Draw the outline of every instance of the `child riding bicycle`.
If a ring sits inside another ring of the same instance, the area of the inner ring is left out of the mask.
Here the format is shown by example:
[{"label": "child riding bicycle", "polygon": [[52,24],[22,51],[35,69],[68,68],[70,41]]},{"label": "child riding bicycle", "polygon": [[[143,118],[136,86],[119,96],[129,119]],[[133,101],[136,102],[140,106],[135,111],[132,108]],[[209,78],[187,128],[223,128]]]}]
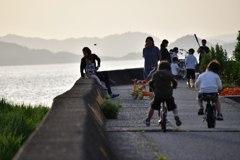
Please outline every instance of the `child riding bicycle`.
[{"label": "child riding bicycle", "polygon": [[199,108],[198,115],[203,115],[204,113],[203,101],[205,98],[204,96],[206,93],[211,94],[215,98],[210,99],[215,102],[215,107],[218,113],[216,119],[219,120],[223,120],[223,116],[221,112],[221,106],[218,97],[218,91],[222,89],[222,84],[220,78],[217,73],[220,69],[220,65],[218,61],[216,60],[214,60],[210,62],[206,68],[206,70],[204,73],[200,74],[196,82],[195,83],[196,88],[199,89],[198,100]]},{"label": "child riding bicycle", "polygon": [[158,70],[153,74],[152,78],[149,82],[149,86],[153,89],[155,96],[151,104],[151,106],[149,110],[147,120],[146,118],[143,122],[147,125],[145,126],[150,126],[150,121],[154,113],[154,110],[160,110],[162,101],[163,102],[166,102],[168,111],[173,111],[175,120],[176,120],[176,123],[179,127],[181,124],[181,122],[179,118],[178,113],[177,107],[174,101],[173,92],[173,88],[174,90],[177,86],[177,82],[174,77],[174,76],[171,71],[171,67],[169,62],[165,61],[161,61],[158,67]]}]

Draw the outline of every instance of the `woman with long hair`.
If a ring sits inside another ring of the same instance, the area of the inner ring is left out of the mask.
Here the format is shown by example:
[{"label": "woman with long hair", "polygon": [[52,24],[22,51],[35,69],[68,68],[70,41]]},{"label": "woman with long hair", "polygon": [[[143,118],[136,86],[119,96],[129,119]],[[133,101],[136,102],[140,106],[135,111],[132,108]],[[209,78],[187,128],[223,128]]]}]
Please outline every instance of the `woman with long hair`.
[{"label": "woman with long hair", "polygon": [[152,37],[147,37],[145,41],[145,48],[143,48],[143,58],[145,59],[144,64],[144,79],[146,79],[146,78],[149,74],[153,68],[153,67],[157,68],[158,64],[158,62],[161,58],[161,56],[159,48],[154,45],[154,41]]},{"label": "woman with long hair", "polygon": [[169,42],[167,41],[169,40],[164,39],[161,44],[160,46],[161,54],[161,61],[164,60],[168,61],[170,64],[172,62],[170,53],[168,51],[166,47],[167,47]]}]

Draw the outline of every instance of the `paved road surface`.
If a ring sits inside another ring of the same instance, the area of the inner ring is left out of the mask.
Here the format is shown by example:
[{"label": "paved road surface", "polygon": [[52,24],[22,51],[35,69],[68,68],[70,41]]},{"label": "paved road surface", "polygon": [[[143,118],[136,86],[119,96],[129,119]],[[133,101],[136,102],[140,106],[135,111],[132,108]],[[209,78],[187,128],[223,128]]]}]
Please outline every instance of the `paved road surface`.
[{"label": "paved road surface", "polygon": [[120,97],[112,100],[116,103],[120,100],[122,104],[122,108],[120,108],[118,119],[107,120],[106,130],[107,130],[108,139],[119,160],[152,160],[159,159],[162,157],[166,157],[173,160],[206,160],[211,159],[224,160],[228,159],[235,160],[240,160],[240,104],[229,99],[220,97],[220,101],[222,106],[222,112],[224,117],[224,121],[217,121],[215,129],[207,129],[207,122],[202,122],[202,116],[197,116],[198,106],[196,100],[197,93],[196,89],[188,88],[186,86],[186,81],[182,80],[178,80],[178,88],[174,92],[175,101],[179,111],[179,116],[182,122],[182,126],[176,127],[172,112],[167,113],[170,123],[167,127],[167,132],[163,133],[157,123],[158,117],[156,111],[151,121],[151,126],[147,128],[143,121],[147,115],[151,100],[146,97],[141,100],[135,100],[131,98],[130,94],[132,91],[133,85],[113,86],[114,93],[121,93]]}]

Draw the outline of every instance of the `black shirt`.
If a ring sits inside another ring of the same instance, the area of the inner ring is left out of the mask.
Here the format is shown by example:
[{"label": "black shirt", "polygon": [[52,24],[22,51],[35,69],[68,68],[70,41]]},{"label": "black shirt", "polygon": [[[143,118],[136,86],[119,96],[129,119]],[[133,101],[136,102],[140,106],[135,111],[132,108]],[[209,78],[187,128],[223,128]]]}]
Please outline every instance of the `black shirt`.
[{"label": "black shirt", "polygon": [[162,48],[164,49],[161,49],[161,60],[167,60],[170,64],[172,60],[171,61],[171,57],[170,54],[166,48]]},{"label": "black shirt", "polygon": [[[84,77],[84,72],[83,71],[85,70],[86,66],[86,60],[84,56],[81,60],[80,69],[81,77]],[[93,61],[93,62],[95,65],[96,67],[96,62],[95,61],[97,60],[98,67],[100,67],[100,63],[101,61],[99,57],[95,54],[91,54]]]}]

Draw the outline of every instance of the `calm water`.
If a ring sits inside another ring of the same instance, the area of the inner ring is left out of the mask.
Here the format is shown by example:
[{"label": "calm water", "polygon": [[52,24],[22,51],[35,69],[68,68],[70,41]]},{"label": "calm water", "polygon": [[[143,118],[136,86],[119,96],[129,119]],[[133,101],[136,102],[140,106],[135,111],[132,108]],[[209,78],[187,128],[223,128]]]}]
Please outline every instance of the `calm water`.
[{"label": "calm water", "polygon": [[[36,105],[40,104],[50,106],[52,105],[52,100],[58,95],[63,93],[71,88],[76,81],[80,78],[80,74],[79,63],[70,63],[68,64],[62,64],[40,65],[36,65],[14,66],[4,66],[0,67],[0,98],[4,98],[16,104],[27,104]],[[106,61],[101,63],[101,67],[99,71],[107,70],[111,70],[131,68],[136,68],[143,67],[143,60],[132,60],[130,61]]]}]

